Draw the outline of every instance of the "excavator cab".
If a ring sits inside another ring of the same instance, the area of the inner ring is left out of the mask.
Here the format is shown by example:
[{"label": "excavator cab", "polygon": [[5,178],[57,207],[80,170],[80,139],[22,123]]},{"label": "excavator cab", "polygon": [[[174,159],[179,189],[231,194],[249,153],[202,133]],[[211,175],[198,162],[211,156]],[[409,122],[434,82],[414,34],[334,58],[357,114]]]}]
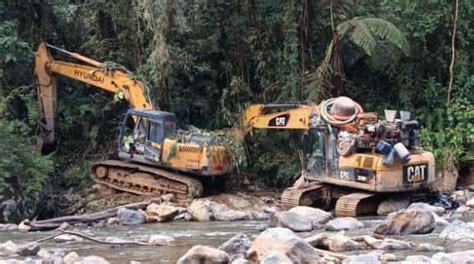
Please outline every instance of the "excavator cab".
[{"label": "excavator cab", "polygon": [[148,110],[130,109],[127,112],[120,128],[119,134],[118,147],[119,157],[128,160],[142,163],[155,164],[160,165],[162,162],[162,152],[165,139],[175,139],[177,134],[176,123],[176,118],[174,114],[168,112],[153,110]]}]

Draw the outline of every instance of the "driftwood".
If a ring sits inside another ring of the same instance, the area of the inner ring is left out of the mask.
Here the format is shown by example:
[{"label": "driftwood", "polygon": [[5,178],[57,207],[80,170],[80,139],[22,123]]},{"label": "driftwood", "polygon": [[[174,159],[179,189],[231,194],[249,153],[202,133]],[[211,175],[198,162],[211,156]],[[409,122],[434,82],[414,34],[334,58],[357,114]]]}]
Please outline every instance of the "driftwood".
[{"label": "driftwood", "polygon": [[137,241],[122,241],[118,242],[114,241],[107,241],[95,238],[80,232],[75,231],[63,230],[59,229],[60,233],[56,234],[40,239],[39,239],[34,242],[38,243],[46,241],[53,239],[58,236],[63,234],[67,234],[72,235],[83,238],[90,241],[101,244],[114,245],[128,245],[149,246],[156,246],[156,244],[152,244],[147,242]]},{"label": "driftwood", "polygon": [[118,209],[122,208],[133,209],[133,210],[144,209],[151,203],[156,202],[155,198],[147,201],[135,203],[132,203],[116,207],[93,213],[80,215],[65,216],[61,217],[53,218],[45,220],[37,220],[31,221],[25,220],[23,223],[31,227],[30,231],[49,230],[57,228],[64,223],[72,224],[93,222],[103,220],[112,217],[116,217]]}]

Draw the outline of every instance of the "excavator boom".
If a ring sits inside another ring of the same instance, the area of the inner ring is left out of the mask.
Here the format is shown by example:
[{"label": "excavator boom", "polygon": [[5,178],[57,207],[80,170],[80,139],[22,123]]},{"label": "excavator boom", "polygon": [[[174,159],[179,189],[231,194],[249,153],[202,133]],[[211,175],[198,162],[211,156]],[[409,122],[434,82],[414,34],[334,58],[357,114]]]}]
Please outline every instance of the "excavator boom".
[{"label": "excavator boom", "polygon": [[[149,110],[154,108],[145,95],[146,93],[142,82],[133,79],[126,73],[119,70],[114,70],[106,72],[102,69],[103,64],[94,60],[76,53],[69,52],[51,45],[41,42],[36,53],[35,64],[35,74],[38,98],[39,103],[42,110],[42,118],[39,123],[39,134],[36,139],[37,148],[43,152],[49,152],[55,148],[55,143],[57,139],[57,123],[56,119],[57,105],[57,100],[56,75],[58,74],[99,88],[112,93],[121,93],[133,108]],[[48,47],[62,52],[89,65],[79,64],[55,60],[48,50]]]}]

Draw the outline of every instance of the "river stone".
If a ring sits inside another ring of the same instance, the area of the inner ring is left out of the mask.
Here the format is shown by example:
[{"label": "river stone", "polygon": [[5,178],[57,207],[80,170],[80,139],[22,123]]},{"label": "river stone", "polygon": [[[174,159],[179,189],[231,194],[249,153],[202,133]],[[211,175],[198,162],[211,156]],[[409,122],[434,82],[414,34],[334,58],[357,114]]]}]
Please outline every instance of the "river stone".
[{"label": "river stone", "polygon": [[151,235],[148,240],[148,243],[155,245],[166,245],[171,243],[175,241],[176,240],[172,237],[164,235],[160,235],[159,234],[155,235]]},{"label": "river stone", "polygon": [[27,232],[31,230],[31,227],[24,222],[26,222],[29,220],[25,220],[21,222],[18,226],[18,231],[23,232]]},{"label": "river stone", "polygon": [[64,256],[63,261],[66,264],[73,264],[77,262],[80,262],[80,256],[75,252],[73,251]]},{"label": "river stone", "polygon": [[466,203],[466,207],[467,206],[471,208],[474,208],[474,198],[469,199]]},{"label": "river stone", "polygon": [[459,214],[465,213],[470,211],[470,207],[463,205],[459,207],[454,211],[457,213],[461,213]]},{"label": "river stone", "polygon": [[120,219],[117,217],[111,217],[106,220],[106,226],[109,227],[115,227],[120,225]]},{"label": "river stone", "polygon": [[147,212],[148,217],[152,218],[159,222],[168,222],[174,220],[175,216],[179,213],[179,209],[171,205],[163,203],[161,204],[151,203],[153,204],[148,205],[146,209],[146,214]]},{"label": "river stone", "polygon": [[210,210],[214,219],[218,221],[232,221],[249,220],[251,217],[249,213],[242,211],[234,210],[223,204],[219,204],[214,202],[210,202],[209,205]]},{"label": "river stone", "polygon": [[440,238],[445,239],[457,241],[461,240],[462,241],[469,242],[474,241],[474,228],[468,224],[458,219],[455,219],[443,229],[439,235]]},{"label": "river stone", "polygon": [[398,258],[395,254],[391,253],[385,253],[381,255],[380,255],[378,259],[384,263],[391,261],[397,261],[398,259]]},{"label": "river stone", "polygon": [[39,252],[40,248],[39,244],[35,242],[30,242],[24,245],[21,245],[16,253],[21,256],[34,256]]},{"label": "river stone", "polygon": [[474,250],[468,250],[466,251],[461,251],[450,253],[443,253],[441,252],[436,254],[432,256],[431,260],[433,263],[454,264],[470,264],[474,263]]},{"label": "river stone", "polygon": [[407,256],[405,260],[400,263],[404,264],[429,264],[431,263],[431,259],[429,257],[422,255],[414,255],[410,256]]},{"label": "river stone", "polygon": [[325,229],[330,231],[351,230],[358,229],[364,227],[364,224],[356,219],[352,217],[341,217],[330,220],[325,226]]},{"label": "river stone", "polygon": [[298,206],[290,209],[289,212],[295,213],[301,216],[309,218],[313,223],[314,226],[317,226],[319,224],[323,224],[327,222],[331,219],[331,213],[325,211],[320,209],[306,206]]},{"label": "river stone", "polygon": [[87,256],[82,259],[82,264],[109,264],[109,262],[103,258],[98,256]]},{"label": "river stone", "polygon": [[355,241],[348,237],[347,237],[341,233],[332,234],[328,233],[321,233],[309,237],[304,240],[309,243],[309,244],[317,248],[326,249],[333,252],[340,252],[347,251],[360,250],[364,249],[364,245]]},{"label": "river stone", "polygon": [[16,224],[8,223],[6,224],[0,224],[0,231],[10,232],[15,231],[19,230],[18,229],[18,226]]},{"label": "river stone", "polygon": [[412,203],[408,208],[408,209],[412,209],[420,211],[426,211],[433,212],[439,215],[441,215],[445,212],[445,208],[439,206],[435,206],[424,203],[416,202],[418,203]]},{"label": "river stone", "polygon": [[258,235],[253,241],[250,248],[247,252],[247,259],[257,263],[262,260],[265,255],[271,252],[278,252],[284,255],[294,263],[308,263],[306,264],[318,263],[321,259],[315,249],[304,240],[289,229],[287,228],[275,227],[277,228],[269,228]]},{"label": "river stone", "polygon": [[470,196],[469,190],[465,189],[463,190],[454,191],[451,195],[451,197],[452,199],[460,204],[464,204],[465,203],[469,200]]},{"label": "river stone", "polygon": [[69,243],[78,242],[82,242],[83,240],[82,238],[74,235],[66,234],[62,234],[53,238],[53,241],[57,243]]},{"label": "river stone", "polygon": [[189,205],[188,209],[191,214],[196,220],[201,222],[206,221],[210,221],[212,216],[212,214],[209,207],[209,201],[206,199],[194,199],[190,206]]},{"label": "river stone", "polygon": [[362,254],[353,256],[351,256],[343,261],[343,264],[381,264],[381,262],[379,259],[379,258],[382,254],[380,252],[374,251],[376,252],[371,252],[366,254]]},{"label": "river stone", "polygon": [[313,228],[311,219],[289,211],[285,211],[287,212],[283,212],[276,214],[276,217],[278,221],[278,226],[283,227],[285,227],[291,229],[292,231],[299,232],[311,231]]},{"label": "river stone", "polygon": [[125,225],[139,225],[145,223],[145,215],[139,211],[127,209],[122,207],[118,209],[117,213],[117,217],[119,218],[121,223]]},{"label": "river stone", "polygon": [[380,203],[377,209],[377,214],[380,215],[388,215],[389,213],[396,212],[400,210],[405,209],[408,207],[410,202],[409,199],[399,198],[395,199],[391,198]]},{"label": "river stone", "polygon": [[229,255],[231,259],[244,258],[248,249],[250,248],[251,244],[251,242],[245,234],[238,234],[233,237],[222,244],[220,245],[218,249],[221,250],[225,252]]},{"label": "river stone", "polygon": [[419,243],[421,244],[416,245],[414,249],[417,252],[437,252],[444,251],[444,249],[443,247],[428,243]]},{"label": "river stone", "polygon": [[260,262],[260,264],[293,264],[293,262],[285,255],[279,252],[271,251],[264,256]]},{"label": "river stone", "polygon": [[374,232],[378,234],[386,235],[390,235],[394,234],[398,235],[405,234],[424,234],[432,232],[435,228],[435,221],[433,216],[430,211],[409,209],[407,209],[402,211],[390,214],[386,219],[384,223],[378,226]]},{"label": "river stone", "polygon": [[448,225],[449,223],[448,221],[437,214],[433,212],[431,212],[432,215],[434,219],[436,225],[441,226]]},{"label": "river stone", "polygon": [[19,249],[19,245],[18,245],[10,240],[0,244],[0,256],[8,256],[17,253]]},{"label": "river stone", "polygon": [[229,257],[227,253],[221,250],[207,246],[199,245],[194,246],[180,258],[177,262],[177,264],[195,264],[199,263],[200,264],[229,263]]}]

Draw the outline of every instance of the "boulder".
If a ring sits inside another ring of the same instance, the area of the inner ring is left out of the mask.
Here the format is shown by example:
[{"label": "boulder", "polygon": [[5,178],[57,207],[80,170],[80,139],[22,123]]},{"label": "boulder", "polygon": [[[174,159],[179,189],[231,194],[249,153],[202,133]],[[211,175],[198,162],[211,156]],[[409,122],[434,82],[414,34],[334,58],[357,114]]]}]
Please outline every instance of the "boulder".
[{"label": "boulder", "polygon": [[160,234],[156,235],[151,235],[148,240],[148,243],[155,245],[166,245],[171,243],[175,241],[176,240],[172,237],[164,235],[159,235]]},{"label": "boulder", "polygon": [[325,211],[320,209],[306,206],[298,206],[290,209],[289,212],[295,213],[301,216],[309,218],[313,223],[313,225],[317,226],[319,224],[323,224],[327,222],[331,219],[331,213]]},{"label": "boulder", "polygon": [[444,251],[444,249],[443,247],[428,243],[421,243],[417,245],[416,245],[414,249],[415,251],[420,252],[437,252]]},{"label": "boulder", "polygon": [[454,211],[457,213],[461,213],[459,214],[465,213],[470,211],[470,207],[463,205],[459,207]]},{"label": "boulder", "polygon": [[82,259],[82,264],[109,264],[109,262],[103,258],[98,256],[87,256]]},{"label": "boulder", "polygon": [[377,214],[380,215],[388,215],[389,213],[396,212],[400,210],[405,209],[409,206],[410,202],[409,199],[402,198],[398,198],[394,199],[390,198],[380,203],[377,209]]},{"label": "boulder", "polygon": [[356,219],[352,217],[340,217],[331,220],[325,225],[325,229],[329,231],[352,230],[357,229],[364,227],[364,224]]},{"label": "boulder", "polygon": [[122,224],[125,225],[139,225],[145,223],[146,218],[144,214],[138,211],[125,208],[119,208],[117,212],[117,216]]},{"label": "boulder", "polygon": [[432,215],[434,219],[435,223],[437,226],[441,226],[448,225],[449,223],[448,221],[437,214],[433,212],[431,212]]},{"label": "boulder", "polygon": [[402,211],[390,214],[386,219],[384,223],[378,226],[374,232],[378,234],[386,235],[397,234],[395,235],[410,234],[424,234],[432,232],[435,228],[435,221],[433,216],[430,211],[422,210],[407,209]]},{"label": "boulder", "polygon": [[181,257],[179,259],[176,264],[193,264],[198,263],[200,264],[229,263],[229,257],[227,253],[221,250],[207,246],[197,245],[193,247]]},{"label": "boulder", "polygon": [[435,206],[424,203],[416,202],[418,203],[413,203],[409,205],[408,209],[412,209],[420,211],[426,211],[433,212],[439,215],[441,215],[445,212],[445,208],[439,206]]},{"label": "boulder", "polygon": [[193,201],[188,208],[189,211],[194,218],[195,219],[200,222],[205,221],[210,221],[212,217],[212,213],[209,207],[209,203],[211,203],[206,199],[194,199]]},{"label": "boulder", "polygon": [[168,222],[174,220],[175,216],[179,214],[179,210],[178,208],[168,204],[164,203],[160,204],[153,203],[149,205],[148,205],[146,209],[147,216],[153,219],[158,222]]},{"label": "boulder", "polygon": [[18,231],[22,232],[26,232],[30,231],[31,227],[24,222],[28,222],[30,220],[25,220],[21,222],[18,226]]},{"label": "boulder", "polygon": [[450,253],[444,253],[440,252],[433,255],[431,259],[432,263],[454,264],[469,264],[474,263],[474,250],[469,250],[465,251],[461,251]]},{"label": "boulder", "polygon": [[16,224],[8,223],[6,224],[0,224],[0,232],[4,231],[5,232],[16,231],[18,230],[18,226]]},{"label": "boulder", "polygon": [[73,251],[64,256],[63,261],[66,264],[73,264],[77,262],[80,262],[81,260],[80,256],[75,252]]},{"label": "boulder", "polygon": [[380,264],[381,262],[379,259],[379,258],[382,254],[379,252],[371,252],[369,253],[352,256],[348,258],[343,261],[343,264]]},{"label": "boulder", "polygon": [[288,228],[296,232],[303,232],[310,231],[313,229],[312,220],[307,217],[298,214],[290,211],[285,211],[287,212],[282,212],[275,215],[277,219],[277,222],[278,226]]},{"label": "boulder", "polygon": [[467,200],[466,205],[467,206],[471,208],[474,208],[474,198],[470,198],[472,199]]},{"label": "boulder", "polygon": [[117,217],[111,217],[106,220],[106,226],[111,227],[119,226],[120,224],[120,219]]},{"label": "boulder", "polygon": [[213,216],[214,219],[218,221],[231,221],[248,220],[251,218],[250,214],[246,212],[231,209],[225,205],[223,204],[219,204],[214,202],[210,202],[209,207]]},{"label": "boulder", "polygon": [[360,250],[364,249],[364,245],[355,241],[348,237],[347,237],[341,233],[332,234],[326,233],[321,233],[309,237],[304,240],[309,243],[309,244],[317,248],[326,249],[333,252],[340,252],[347,251]]},{"label": "boulder", "polygon": [[422,255],[414,255],[410,256],[407,256],[404,261],[400,262],[403,264],[429,264],[431,263],[431,259],[429,257]]},{"label": "boulder", "polygon": [[279,252],[273,251],[271,251],[264,256],[260,262],[260,264],[293,264],[293,262],[285,255]]},{"label": "boulder", "polygon": [[232,260],[240,258],[245,258],[246,253],[249,248],[250,248],[251,244],[251,242],[248,237],[244,234],[238,234],[233,237],[222,244],[220,245],[218,249],[223,251],[227,253],[230,257],[231,261]]},{"label": "boulder", "polygon": [[66,234],[62,234],[53,238],[53,241],[57,243],[70,243],[79,242],[83,242],[83,239],[80,237],[73,235]]},{"label": "boulder", "polygon": [[271,218],[271,214],[261,211],[252,211],[250,217],[251,220],[255,220],[259,221],[270,220]]},{"label": "boulder", "polygon": [[469,200],[470,196],[470,195],[469,191],[465,189],[466,190],[462,190],[454,191],[451,195],[451,197],[452,199],[460,204],[464,204],[465,203]]},{"label": "boulder", "polygon": [[457,241],[461,241],[470,242],[474,241],[474,228],[468,224],[458,219],[455,219],[443,229],[439,235],[440,238],[445,239]]},{"label": "boulder", "polygon": [[247,259],[256,262],[262,261],[265,255],[271,252],[277,252],[284,255],[294,263],[306,263],[310,264],[314,263],[318,263],[321,259],[319,255],[313,247],[304,240],[289,229],[287,228],[275,227],[277,228],[269,228],[258,235],[252,243],[250,248],[247,252]]},{"label": "boulder", "polygon": [[21,245],[16,253],[17,254],[21,256],[34,256],[40,251],[40,247],[38,243],[34,242],[30,242],[24,245]]}]

